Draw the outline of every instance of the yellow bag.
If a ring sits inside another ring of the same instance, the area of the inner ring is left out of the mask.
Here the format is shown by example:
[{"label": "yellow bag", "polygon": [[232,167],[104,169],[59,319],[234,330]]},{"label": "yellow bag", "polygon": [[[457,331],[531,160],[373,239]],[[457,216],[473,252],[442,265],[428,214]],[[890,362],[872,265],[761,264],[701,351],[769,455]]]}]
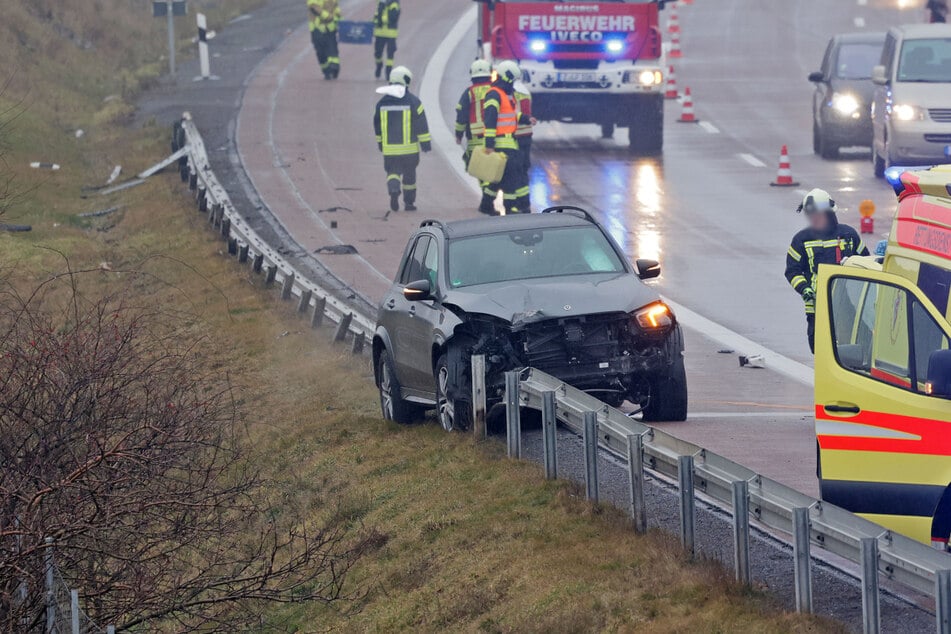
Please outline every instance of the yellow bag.
[{"label": "yellow bag", "polygon": [[508,158],[506,154],[498,151],[489,154],[484,147],[478,147],[473,150],[467,168],[467,172],[481,182],[498,183],[502,180]]}]

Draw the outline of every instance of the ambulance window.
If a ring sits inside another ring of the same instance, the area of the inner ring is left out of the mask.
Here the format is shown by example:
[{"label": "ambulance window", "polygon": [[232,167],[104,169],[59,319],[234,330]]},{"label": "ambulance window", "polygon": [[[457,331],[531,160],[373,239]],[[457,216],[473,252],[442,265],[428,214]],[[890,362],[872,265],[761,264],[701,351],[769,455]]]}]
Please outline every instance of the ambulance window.
[{"label": "ambulance window", "polygon": [[946,350],[949,346],[949,342],[944,332],[927,311],[920,303],[914,302],[912,310],[916,380],[920,390],[927,379],[928,367],[931,355],[938,350]]}]

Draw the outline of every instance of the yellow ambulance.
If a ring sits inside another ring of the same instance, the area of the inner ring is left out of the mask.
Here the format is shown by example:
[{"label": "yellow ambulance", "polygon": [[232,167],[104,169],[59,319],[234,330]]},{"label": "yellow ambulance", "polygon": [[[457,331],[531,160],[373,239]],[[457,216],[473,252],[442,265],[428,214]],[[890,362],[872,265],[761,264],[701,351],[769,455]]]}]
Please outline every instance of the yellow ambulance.
[{"label": "yellow ambulance", "polygon": [[851,258],[842,266],[821,266],[818,274],[815,367],[815,412],[821,498],[906,535],[945,548],[951,535],[951,366],[949,296],[951,292],[951,165],[923,171],[895,172],[889,175],[900,201],[882,262],[871,258]]}]

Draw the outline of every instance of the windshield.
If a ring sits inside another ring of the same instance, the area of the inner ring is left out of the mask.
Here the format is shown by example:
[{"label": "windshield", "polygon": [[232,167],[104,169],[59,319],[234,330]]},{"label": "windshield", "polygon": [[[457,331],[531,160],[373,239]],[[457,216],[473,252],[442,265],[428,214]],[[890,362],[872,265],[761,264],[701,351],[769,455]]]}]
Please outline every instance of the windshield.
[{"label": "windshield", "polygon": [[840,47],[835,67],[835,77],[840,79],[853,80],[871,79],[873,67],[879,63],[882,53],[883,44],[859,43],[844,44]]},{"label": "windshield", "polygon": [[902,47],[897,79],[900,82],[951,83],[951,38],[936,38],[933,39],[906,40]]},{"label": "windshield", "polygon": [[448,249],[449,279],[453,288],[525,279],[598,273],[620,273],[625,271],[622,261],[598,227],[583,226],[517,231],[460,239],[450,242]]}]

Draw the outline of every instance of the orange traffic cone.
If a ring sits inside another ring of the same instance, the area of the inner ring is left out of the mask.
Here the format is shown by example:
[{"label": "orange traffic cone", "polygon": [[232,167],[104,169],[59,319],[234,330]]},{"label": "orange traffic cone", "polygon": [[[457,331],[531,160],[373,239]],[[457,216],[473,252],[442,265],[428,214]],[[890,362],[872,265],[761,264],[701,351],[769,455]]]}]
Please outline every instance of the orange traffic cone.
[{"label": "orange traffic cone", "polygon": [[787,146],[782,145],[780,160],[776,180],[770,184],[777,187],[792,187],[800,185],[794,181],[792,175],[791,166]]},{"label": "orange traffic cone", "polygon": [[686,5],[690,5],[694,3],[694,0],[680,0],[680,2]]},{"label": "orange traffic cone", "polygon": [[680,34],[679,32],[671,33],[671,46],[668,55],[671,58],[679,58],[683,57],[682,48],[681,50]]},{"label": "orange traffic cone", "polygon": [[686,86],[684,93],[681,116],[677,122],[696,123],[700,120],[695,115],[692,98],[691,89]]},{"label": "orange traffic cone", "polygon": [[675,2],[670,8],[670,14],[668,20],[668,33],[672,34],[681,32],[677,10],[677,6]]},{"label": "orange traffic cone", "polygon": [[665,99],[677,99],[679,96],[679,91],[677,87],[675,68],[670,65],[666,86]]}]

